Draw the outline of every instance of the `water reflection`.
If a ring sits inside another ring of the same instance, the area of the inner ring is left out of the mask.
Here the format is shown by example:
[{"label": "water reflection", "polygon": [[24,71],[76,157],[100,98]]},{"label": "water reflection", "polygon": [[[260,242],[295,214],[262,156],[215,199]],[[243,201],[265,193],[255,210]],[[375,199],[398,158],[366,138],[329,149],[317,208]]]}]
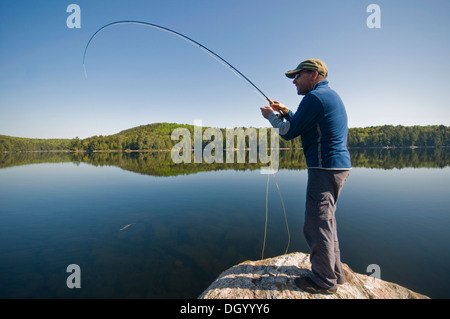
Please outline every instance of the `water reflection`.
[{"label": "water reflection", "polygon": [[[254,164],[247,160],[243,163],[226,163],[225,158],[223,163],[202,164],[192,163],[174,163],[171,158],[171,152],[111,152],[77,153],[32,152],[26,153],[0,153],[0,168],[38,163],[72,162],[77,164],[82,163],[87,163],[97,166],[116,166],[126,170],[147,175],[158,176],[172,176],[183,175],[205,171],[228,170],[256,170],[266,165],[258,163]],[[407,148],[385,149],[379,148],[369,149],[350,149],[352,167],[359,167],[389,169],[412,167],[442,168],[450,165],[450,148],[421,148],[415,149]],[[280,150],[280,169],[306,169],[306,162],[302,150]]]},{"label": "water reflection", "polygon": [[[258,173],[259,164],[173,164],[169,152],[118,153],[20,153],[0,154],[0,168],[16,167],[11,169],[0,169],[0,298],[195,298],[225,269],[245,260],[260,258],[264,227],[266,177]],[[450,149],[351,149],[353,169],[339,206],[339,225],[345,260],[356,271],[363,273],[368,264],[376,263],[382,267],[382,277],[433,297],[447,297],[448,268],[450,264],[448,223],[448,169],[425,169],[450,166]],[[280,151],[280,170],[277,176],[286,206],[292,238],[290,251],[308,251],[302,232],[306,171],[305,159],[301,150]],[[286,246],[286,229],[276,188],[272,183],[270,187],[268,241],[265,257],[282,254]],[[72,291],[66,287],[66,266],[73,263],[79,264],[82,272],[82,289]],[[417,258],[417,254],[425,251],[426,257]],[[160,176],[179,176],[175,178],[157,178]]]}]

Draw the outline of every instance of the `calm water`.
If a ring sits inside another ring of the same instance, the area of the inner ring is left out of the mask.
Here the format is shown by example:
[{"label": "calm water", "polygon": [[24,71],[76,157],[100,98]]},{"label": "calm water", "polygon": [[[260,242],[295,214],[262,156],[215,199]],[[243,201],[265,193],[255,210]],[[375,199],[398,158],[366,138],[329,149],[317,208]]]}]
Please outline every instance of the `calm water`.
[{"label": "calm water", "polygon": [[[253,167],[245,168],[208,170],[203,167],[195,172],[171,169],[161,164],[171,160],[166,153],[157,165],[145,155],[99,155],[95,158],[85,156],[75,158],[71,155],[33,154],[30,158],[2,156],[0,160],[0,266],[0,298],[196,298],[222,271],[244,260],[260,259],[264,233],[266,177]],[[341,195],[337,215],[342,258],[355,271],[365,274],[368,264],[379,264],[382,278],[435,298],[449,298],[448,285],[450,281],[450,185],[449,151],[412,150],[404,151],[389,150],[372,153],[351,151],[355,165]],[[302,234],[306,179],[305,166],[292,167],[288,164],[276,174],[286,208],[291,235],[290,251],[309,252]],[[283,254],[287,243],[287,234],[280,200],[272,177],[269,187],[269,223],[264,258]],[[81,289],[69,289],[66,285],[68,264],[78,264],[81,270]],[[297,163],[299,154],[290,153],[286,157]],[[391,169],[376,168],[385,166]]]}]

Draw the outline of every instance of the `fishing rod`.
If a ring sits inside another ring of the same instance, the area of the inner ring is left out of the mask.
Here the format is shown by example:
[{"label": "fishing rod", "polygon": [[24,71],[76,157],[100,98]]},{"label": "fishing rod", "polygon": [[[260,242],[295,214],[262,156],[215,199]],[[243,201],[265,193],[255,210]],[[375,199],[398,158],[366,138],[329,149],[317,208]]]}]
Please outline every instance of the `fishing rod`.
[{"label": "fishing rod", "polygon": [[179,32],[173,30],[166,27],[151,23],[139,21],[131,20],[124,20],[122,21],[116,21],[105,25],[99,29],[92,35],[87,44],[84,51],[83,60],[83,66],[86,78],[87,76],[86,69],[85,65],[86,55],[88,48],[91,42],[98,33],[105,29],[114,25],[125,24],[134,24],[141,25],[154,28],[173,34],[194,45],[198,47],[211,56],[226,66],[230,69],[239,77],[245,80],[254,88],[271,104],[274,102],[264,93],[250,80],[243,74],[237,69],[227,61],[217,54],[200,43],[185,35]]}]

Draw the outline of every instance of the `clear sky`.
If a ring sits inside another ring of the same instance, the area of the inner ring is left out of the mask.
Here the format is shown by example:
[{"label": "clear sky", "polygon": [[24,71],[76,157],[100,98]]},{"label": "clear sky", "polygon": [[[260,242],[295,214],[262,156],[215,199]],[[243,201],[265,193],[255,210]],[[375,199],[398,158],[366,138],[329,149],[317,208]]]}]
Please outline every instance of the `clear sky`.
[{"label": "clear sky", "polygon": [[[85,78],[82,63],[84,48],[92,34],[103,25],[118,20],[139,20],[161,25],[187,35],[220,55],[253,81],[266,95],[285,104],[295,111],[301,99],[290,80],[283,74],[308,58],[320,58],[328,65],[330,86],[338,92],[346,105],[350,127],[362,127],[388,124],[399,125],[450,125],[450,87],[448,77],[450,69],[450,1],[383,0],[321,0],[313,1],[291,0],[126,0],[89,1],[75,0],[63,1],[1,0],[0,5],[0,134],[24,137],[49,138],[83,138],[95,135],[110,135],[131,127],[157,122],[174,122],[182,124],[194,124],[194,120],[202,120],[204,126],[225,127],[267,127],[269,123],[261,116],[259,107],[268,104],[250,85],[198,48],[169,33],[137,25],[119,25],[104,30],[91,43],[86,59],[87,78]],[[81,7],[81,28],[68,28],[65,21],[70,14],[65,10],[71,2]],[[381,10],[381,28],[368,28],[366,7],[372,3],[378,4]]]}]

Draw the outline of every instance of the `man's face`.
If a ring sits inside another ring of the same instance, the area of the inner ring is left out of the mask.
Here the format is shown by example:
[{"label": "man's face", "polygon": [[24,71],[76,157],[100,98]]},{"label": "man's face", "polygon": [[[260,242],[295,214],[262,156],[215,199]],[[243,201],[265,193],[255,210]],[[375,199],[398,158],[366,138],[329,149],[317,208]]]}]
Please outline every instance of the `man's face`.
[{"label": "man's face", "polygon": [[318,77],[314,74],[318,73],[305,70],[301,70],[296,76],[293,81],[294,85],[296,86],[298,95],[304,95],[308,93],[314,87],[315,83],[315,79]]}]

